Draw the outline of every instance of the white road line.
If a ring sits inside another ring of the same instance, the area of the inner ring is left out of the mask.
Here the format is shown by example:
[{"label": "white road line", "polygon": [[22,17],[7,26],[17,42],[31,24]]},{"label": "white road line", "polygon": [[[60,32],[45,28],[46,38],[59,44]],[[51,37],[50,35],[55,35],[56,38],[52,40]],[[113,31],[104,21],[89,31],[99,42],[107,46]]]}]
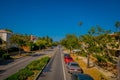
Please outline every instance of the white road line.
[{"label": "white road line", "polygon": [[62,54],[61,50],[60,50],[62,63],[63,70],[64,80],[66,80],[66,77],[64,65],[63,61]]}]

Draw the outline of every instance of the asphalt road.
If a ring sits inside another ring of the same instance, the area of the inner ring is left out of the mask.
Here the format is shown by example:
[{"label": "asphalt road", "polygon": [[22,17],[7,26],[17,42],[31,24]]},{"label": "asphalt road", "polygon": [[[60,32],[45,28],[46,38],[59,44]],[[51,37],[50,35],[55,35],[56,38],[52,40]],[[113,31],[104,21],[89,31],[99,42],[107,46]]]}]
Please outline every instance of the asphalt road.
[{"label": "asphalt road", "polygon": [[66,67],[65,63],[64,65],[63,56],[63,51],[61,47],[60,46],[57,50],[57,51],[52,58],[48,64],[45,68],[42,73],[39,77],[38,80],[71,80],[71,75],[67,72]]},{"label": "asphalt road", "polygon": [[46,50],[43,52],[38,52],[34,53],[34,55],[29,56],[18,60],[11,63],[7,65],[0,65],[0,80],[2,80],[15,73],[26,66],[27,65],[32,61],[41,57],[44,55],[52,55],[52,53],[53,53],[57,50],[55,49],[53,50],[49,49],[51,50]]}]

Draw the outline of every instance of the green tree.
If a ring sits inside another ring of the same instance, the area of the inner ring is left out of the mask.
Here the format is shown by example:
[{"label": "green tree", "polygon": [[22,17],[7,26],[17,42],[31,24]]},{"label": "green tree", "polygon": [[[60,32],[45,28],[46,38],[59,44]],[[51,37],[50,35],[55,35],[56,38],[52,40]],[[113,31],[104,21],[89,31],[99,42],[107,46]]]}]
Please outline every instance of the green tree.
[{"label": "green tree", "polygon": [[87,67],[89,67],[89,56],[94,53],[96,54],[97,53],[107,53],[105,54],[101,55],[104,56],[107,54],[108,56],[109,57],[110,57],[110,53],[108,47],[109,45],[110,47],[112,42],[112,38],[113,37],[109,36],[109,32],[111,32],[103,29],[99,26],[95,27],[93,27],[87,32],[89,33],[81,37],[82,42],[84,42],[85,46],[86,44],[85,48],[87,51],[86,50],[87,56]]},{"label": "green tree", "polygon": [[39,50],[46,47],[47,41],[45,40],[40,39],[35,42],[35,43],[38,47],[39,45]]},{"label": "green tree", "polygon": [[28,44],[29,41],[30,43],[30,36],[26,35],[19,34],[16,34],[12,35],[10,39],[11,43],[16,44],[14,45],[18,46],[19,50],[19,53],[21,56],[21,51],[20,50],[22,47],[23,46]]},{"label": "green tree", "polygon": [[72,34],[67,34],[65,38],[61,41],[61,44],[67,48],[68,49],[70,49],[70,53],[72,49],[79,48],[78,39],[76,35]]},{"label": "green tree", "polygon": [[120,22],[118,21],[116,21],[115,26],[117,28],[117,32],[120,32]]},{"label": "green tree", "polygon": [[13,34],[13,31],[7,28],[5,30],[9,32],[12,32]]},{"label": "green tree", "polygon": [[86,51],[85,51],[87,54],[87,68],[89,68],[89,65],[90,55],[92,52],[94,45],[93,40],[91,35],[87,34],[81,37],[81,39],[82,41],[85,46],[86,47],[84,47]]},{"label": "green tree", "polygon": [[53,41],[52,38],[48,37],[50,36],[46,36],[41,38],[39,38],[46,41],[47,42],[45,46],[48,47],[52,46]]},{"label": "green tree", "polygon": [[60,43],[57,41],[56,41],[52,43],[52,46],[56,46]]}]

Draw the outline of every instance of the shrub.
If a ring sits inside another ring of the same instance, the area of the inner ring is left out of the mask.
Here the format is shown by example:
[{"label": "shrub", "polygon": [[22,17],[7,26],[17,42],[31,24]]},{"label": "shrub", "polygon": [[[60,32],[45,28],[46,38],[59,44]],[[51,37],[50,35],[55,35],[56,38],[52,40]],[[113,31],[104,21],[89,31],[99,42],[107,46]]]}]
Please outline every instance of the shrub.
[{"label": "shrub", "polygon": [[49,57],[45,57],[43,58],[42,58],[38,60],[36,60],[30,63],[26,68],[30,69],[31,70],[41,70],[44,65],[48,63],[46,62],[48,62],[50,58]]},{"label": "shrub", "polygon": [[86,57],[87,57],[87,52],[86,54],[83,50],[83,52],[81,52],[81,56]]},{"label": "shrub", "polygon": [[19,48],[15,47],[12,47],[7,50],[10,52],[20,51],[19,50]]},{"label": "shrub", "polygon": [[20,71],[5,79],[6,80],[25,80],[30,76],[34,74],[33,70],[42,70],[42,68],[46,65],[50,58],[49,57],[46,57],[42,58],[38,60],[36,60],[32,62],[23,69],[19,70]]},{"label": "shrub", "polygon": [[6,53],[2,55],[2,58],[6,60],[6,59],[10,59],[11,58],[9,54],[7,53]]},{"label": "shrub", "polygon": [[97,57],[98,62],[106,62],[106,61],[103,57],[99,55],[95,55],[96,59]]},{"label": "shrub", "polygon": [[18,72],[7,78],[4,80],[26,80],[28,76],[30,76],[34,74],[35,73],[26,68],[25,68],[23,69],[22,69]]},{"label": "shrub", "polygon": [[4,50],[0,50],[0,56],[1,58],[4,53],[5,55],[5,51]]}]

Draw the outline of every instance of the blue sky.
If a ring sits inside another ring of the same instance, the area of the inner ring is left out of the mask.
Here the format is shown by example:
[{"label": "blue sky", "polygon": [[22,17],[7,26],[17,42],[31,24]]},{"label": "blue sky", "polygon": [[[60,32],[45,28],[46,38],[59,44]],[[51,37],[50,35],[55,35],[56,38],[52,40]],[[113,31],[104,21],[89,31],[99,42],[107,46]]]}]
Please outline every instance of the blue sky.
[{"label": "blue sky", "polygon": [[[55,40],[59,40],[64,37],[65,37],[66,34],[72,34],[81,35],[86,34],[89,29],[93,26],[99,25],[105,29],[114,31],[116,30],[114,25],[116,21],[120,21],[120,0],[0,0],[0,28],[7,28],[11,29],[15,33],[28,34],[32,34],[38,36],[45,36],[47,35],[51,37]],[[78,25],[81,20],[83,23],[83,25],[81,27]]]}]

